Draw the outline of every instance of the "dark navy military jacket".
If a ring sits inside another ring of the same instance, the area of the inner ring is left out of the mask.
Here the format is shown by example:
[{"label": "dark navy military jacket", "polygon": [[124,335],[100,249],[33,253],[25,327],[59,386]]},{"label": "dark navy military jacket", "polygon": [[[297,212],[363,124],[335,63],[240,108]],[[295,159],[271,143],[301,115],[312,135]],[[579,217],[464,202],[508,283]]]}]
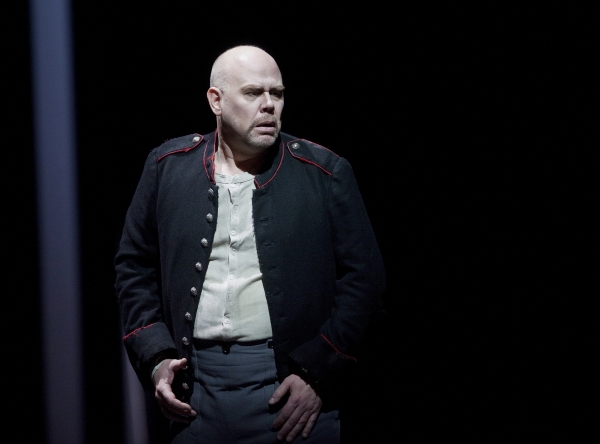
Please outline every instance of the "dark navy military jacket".
[{"label": "dark navy military jacket", "polygon": [[[280,381],[291,373],[298,373],[324,394],[355,367],[358,351],[372,317],[380,310],[385,286],[384,266],[376,238],[351,167],[347,160],[316,144],[282,133],[270,152],[268,167],[255,177],[252,205],[257,251],[271,320],[278,377]],[[131,363],[144,387],[153,388],[150,375],[157,357],[191,358],[193,329],[202,286],[209,260],[218,213],[218,188],[214,181],[214,157],[217,136],[214,132],[206,135],[193,134],[170,140],[150,152],[127,214],[119,247],[115,260],[116,280],[115,288],[121,311],[125,346]],[[173,386],[179,398],[187,402],[192,392],[193,371],[190,366],[181,372]]]}]

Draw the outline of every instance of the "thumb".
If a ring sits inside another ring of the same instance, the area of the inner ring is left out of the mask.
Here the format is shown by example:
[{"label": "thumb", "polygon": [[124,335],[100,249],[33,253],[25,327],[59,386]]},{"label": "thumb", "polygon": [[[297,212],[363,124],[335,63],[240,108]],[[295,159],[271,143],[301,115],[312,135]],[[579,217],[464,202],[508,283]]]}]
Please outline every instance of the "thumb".
[{"label": "thumb", "polygon": [[187,359],[185,358],[181,358],[183,359],[176,359],[172,360],[169,366],[170,369],[174,372],[185,368],[187,364]]}]

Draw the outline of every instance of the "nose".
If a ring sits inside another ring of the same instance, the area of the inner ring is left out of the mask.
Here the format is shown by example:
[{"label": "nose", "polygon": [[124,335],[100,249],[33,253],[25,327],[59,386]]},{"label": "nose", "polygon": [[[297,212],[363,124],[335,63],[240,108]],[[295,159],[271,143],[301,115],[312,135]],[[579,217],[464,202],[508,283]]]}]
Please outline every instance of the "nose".
[{"label": "nose", "polygon": [[273,102],[272,98],[269,92],[265,92],[263,95],[262,105],[261,107],[262,111],[267,112],[271,112],[274,110],[275,106]]}]

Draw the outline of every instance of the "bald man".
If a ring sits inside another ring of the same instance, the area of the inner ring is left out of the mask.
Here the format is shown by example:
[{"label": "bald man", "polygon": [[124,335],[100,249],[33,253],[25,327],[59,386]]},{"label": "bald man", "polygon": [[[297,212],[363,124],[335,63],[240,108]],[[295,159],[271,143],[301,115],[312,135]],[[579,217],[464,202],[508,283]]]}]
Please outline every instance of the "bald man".
[{"label": "bald man", "polygon": [[227,49],[214,62],[206,99],[216,118],[216,130],[209,134],[191,134],[168,141],[150,151],[126,216],[121,240],[115,259],[116,295],[120,305],[126,353],[144,389],[153,391],[158,406],[169,422],[169,443],[245,444],[291,442],[298,438],[310,443],[340,443],[340,411],[348,392],[370,320],[381,310],[385,281],[384,265],[371,224],[349,162],[320,145],[280,132],[285,90],[281,73],[275,59],[259,47],[245,45]]}]

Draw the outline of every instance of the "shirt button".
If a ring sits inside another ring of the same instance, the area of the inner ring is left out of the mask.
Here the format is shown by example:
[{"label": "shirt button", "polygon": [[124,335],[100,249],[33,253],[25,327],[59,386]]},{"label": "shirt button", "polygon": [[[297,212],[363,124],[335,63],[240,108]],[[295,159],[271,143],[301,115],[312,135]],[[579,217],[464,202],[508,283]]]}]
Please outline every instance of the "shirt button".
[{"label": "shirt button", "polygon": [[198,295],[198,291],[197,291],[196,287],[191,287],[190,292],[193,296],[197,296]]},{"label": "shirt button", "polygon": [[188,312],[186,312],[184,316],[187,321],[191,321],[192,319],[192,315]]},{"label": "shirt button", "polygon": [[206,238],[203,238],[201,241],[201,245],[204,247],[207,247],[208,246],[208,242]]},{"label": "shirt button", "polygon": [[203,267],[201,263],[199,262],[198,261],[195,265],[196,270],[198,271],[202,271]]},{"label": "shirt button", "polygon": [[182,382],[182,388],[185,390],[189,390],[189,386],[188,384],[184,382],[183,384]]},{"label": "shirt button", "polygon": [[192,140],[193,142],[197,142],[201,139],[200,138],[199,136],[195,136]]},{"label": "shirt button", "polygon": [[299,143],[295,142],[291,144],[291,148],[294,149],[294,150],[299,148],[300,147]]},{"label": "shirt button", "polygon": [[209,212],[206,216],[206,219],[209,223],[213,221],[213,215],[210,213]]},{"label": "shirt button", "polygon": [[189,345],[189,341],[187,337],[183,337],[182,339],[182,343],[185,345]]}]

